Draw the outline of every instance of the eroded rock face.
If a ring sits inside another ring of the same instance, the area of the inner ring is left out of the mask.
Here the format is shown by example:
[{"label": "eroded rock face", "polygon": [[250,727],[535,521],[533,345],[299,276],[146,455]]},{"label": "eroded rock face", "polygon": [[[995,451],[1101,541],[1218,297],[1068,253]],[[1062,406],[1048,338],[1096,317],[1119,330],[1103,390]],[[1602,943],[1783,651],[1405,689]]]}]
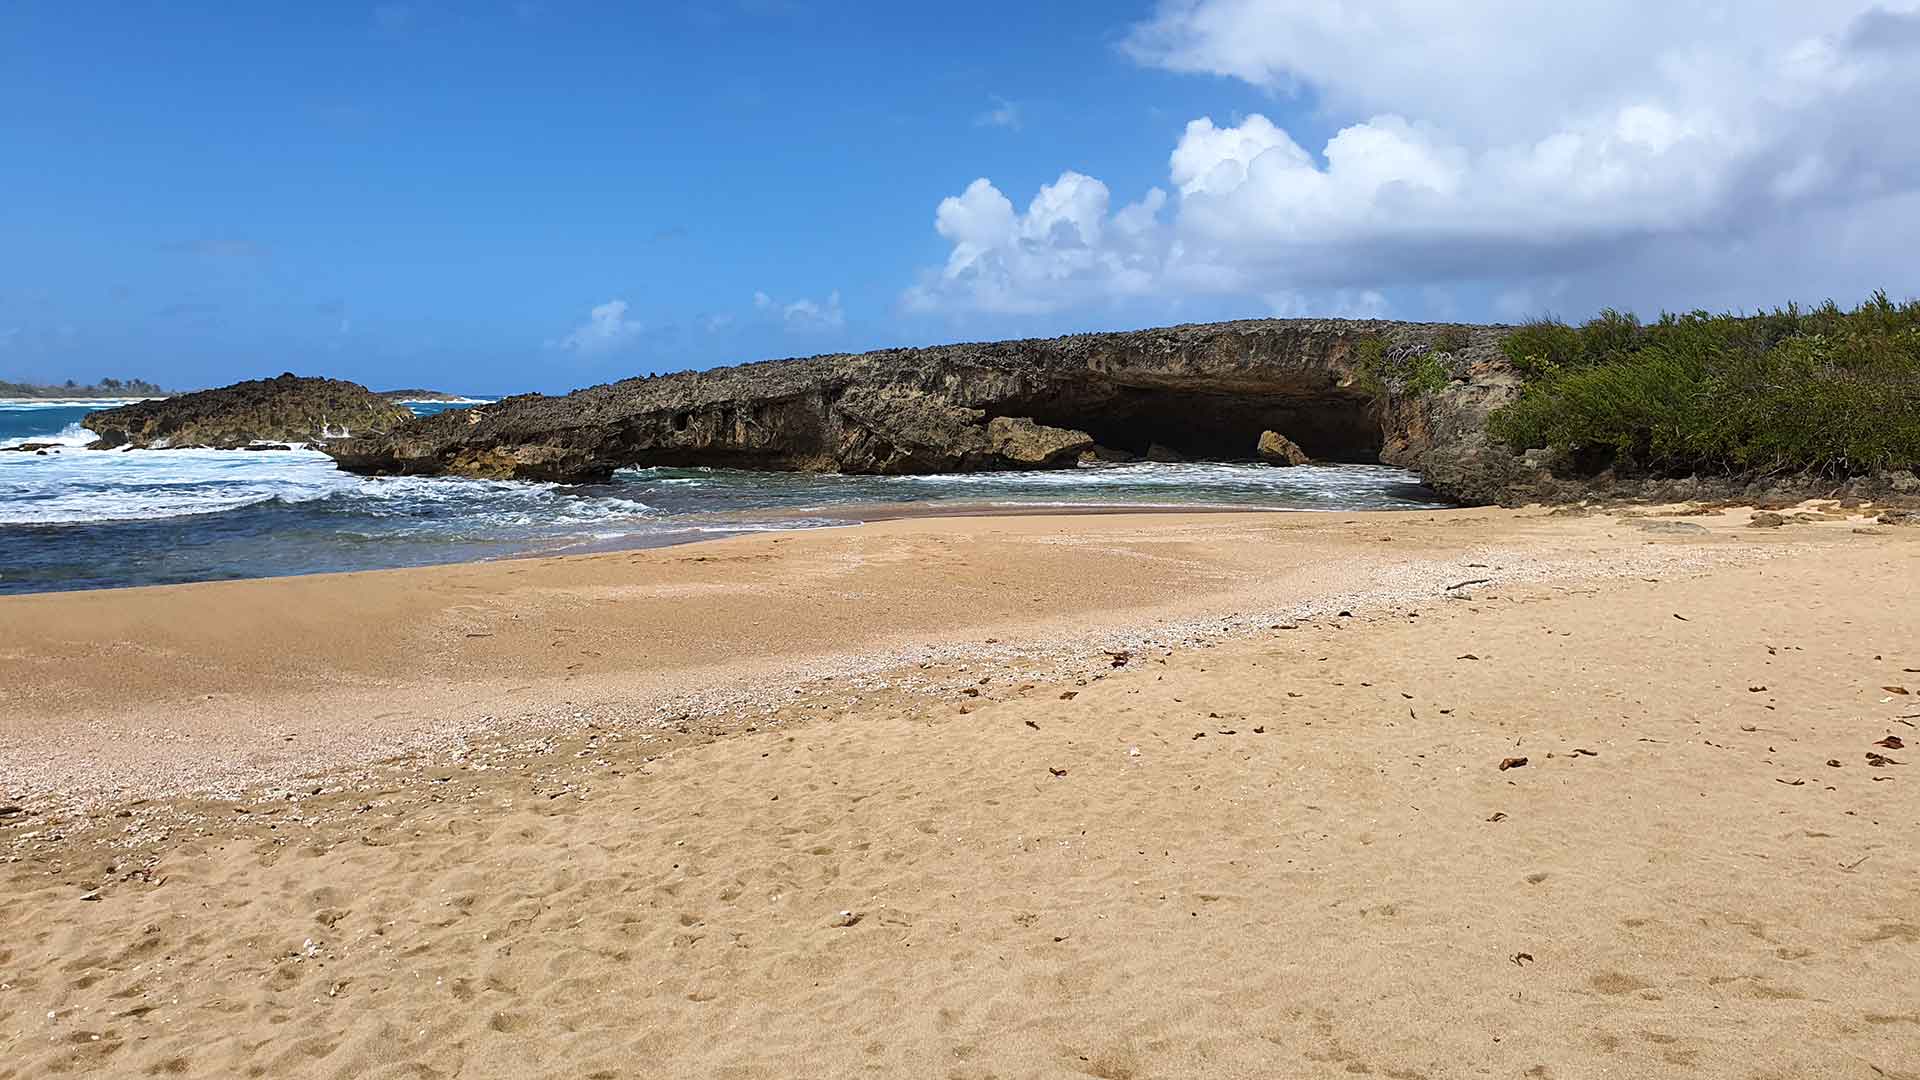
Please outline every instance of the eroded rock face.
[{"label": "eroded rock face", "polygon": [[703,466],[889,474],[1067,467],[1085,455],[1114,461],[1149,455],[1206,460],[1252,460],[1264,431],[1285,432],[1304,455],[1327,462],[1386,462],[1420,469],[1430,457],[1472,453],[1466,442],[1519,385],[1498,355],[1501,328],[1476,328],[1452,360],[1459,377],[1442,391],[1407,397],[1363,373],[1361,343],[1377,339],[1390,348],[1427,352],[1443,328],[1437,325],[1333,320],[1260,320],[1141,331],[795,359],[617,382],[556,397],[528,395],[415,420],[385,434],[332,442],[325,448],[343,468],[360,473],[437,474],[567,481],[595,480],[626,466]]},{"label": "eroded rock face", "polygon": [[387,433],[413,419],[412,413],[349,381],[319,378],[303,378],[290,374],[89,413],[81,423],[100,437],[90,448],[242,448],[258,442],[319,443],[329,439]]},{"label": "eroded rock face", "polygon": [[1094,441],[1087,433],[1038,424],[1029,419],[998,416],[989,421],[986,428],[989,450],[996,460],[1005,461],[1016,467],[1035,469],[1063,467],[1077,463],[1080,455],[1094,446]]}]

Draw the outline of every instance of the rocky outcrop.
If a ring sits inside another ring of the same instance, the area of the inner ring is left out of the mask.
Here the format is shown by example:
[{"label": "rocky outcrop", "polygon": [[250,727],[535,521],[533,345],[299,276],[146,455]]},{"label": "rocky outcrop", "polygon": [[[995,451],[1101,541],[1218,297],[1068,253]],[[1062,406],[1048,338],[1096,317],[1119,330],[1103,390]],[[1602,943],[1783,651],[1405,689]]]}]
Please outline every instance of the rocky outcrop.
[{"label": "rocky outcrop", "polygon": [[991,419],[986,426],[988,449],[994,460],[1005,462],[1015,467],[1034,469],[1055,468],[1076,464],[1081,454],[1093,448],[1095,442],[1087,433],[1042,425],[1026,418],[998,416]]},{"label": "rocky outcrop", "polygon": [[382,391],[376,392],[381,397],[392,402],[465,403],[475,399],[456,394],[433,390],[414,388]]},{"label": "rocky outcrop", "polygon": [[90,448],[243,448],[256,443],[319,443],[331,439],[387,433],[412,420],[412,413],[352,382],[322,378],[303,378],[289,373],[270,379],[247,381],[220,388],[88,413],[81,423],[100,437]]},{"label": "rocky outcrop", "polygon": [[[1083,454],[1118,459],[1158,452],[1186,459],[1251,460],[1263,431],[1283,432],[1315,461],[1392,463],[1414,468],[1471,455],[1487,412],[1510,398],[1517,384],[1497,350],[1503,330],[1374,321],[1258,320],[1143,331],[814,357],[627,380],[556,397],[528,395],[415,420],[387,433],[330,442],[325,450],[354,472],[585,481],[627,466],[704,466],[892,474],[1071,466]],[[1367,365],[1368,355],[1427,355],[1444,336],[1452,383],[1417,393],[1381,380]]]},{"label": "rocky outcrop", "polygon": [[1293,441],[1276,432],[1269,430],[1261,434],[1257,447],[1257,453],[1261,460],[1279,466],[1297,466],[1311,463],[1311,458]]}]

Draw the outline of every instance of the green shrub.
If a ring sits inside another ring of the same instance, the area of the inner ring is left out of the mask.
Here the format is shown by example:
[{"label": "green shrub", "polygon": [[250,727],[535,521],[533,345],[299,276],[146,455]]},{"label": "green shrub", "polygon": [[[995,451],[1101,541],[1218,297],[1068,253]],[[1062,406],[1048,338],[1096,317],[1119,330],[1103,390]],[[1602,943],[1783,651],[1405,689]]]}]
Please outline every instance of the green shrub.
[{"label": "green shrub", "polygon": [[1443,350],[1435,349],[1417,355],[1389,349],[1384,339],[1375,335],[1360,340],[1355,349],[1359,374],[1357,382],[1360,387],[1376,397],[1396,393],[1419,396],[1443,389],[1452,377],[1443,359]]},{"label": "green shrub", "polygon": [[1443,390],[1452,378],[1443,361],[1441,351],[1428,351],[1404,365],[1403,381],[1406,391],[1415,397]]},{"label": "green shrub", "polygon": [[1384,339],[1371,335],[1359,340],[1354,348],[1357,374],[1356,383],[1369,394],[1376,397],[1384,396],[1387,390],[1383,377],[1385,346]]},{"label": "green shrub", "polygon": [[1470,333],[1466,327],[1451,325],[1442,328],[1434,337],[1434,349],[1443,353],[1458,354],[1464,351],[1470,344]]},{"label": "green shrub", "polygon": [[1525,377],[1541,376],[1576,363],[1583,351],[1578,331],[1556,320],[1542,319],[1529,322],[1518,327],[1503,340],[1501,347],[1506,356]]},{"label": "green shrub", "polygon": [[1520,398],[1489,418],[1492,434],[1515,448],[1545,447],[1586,460],[1603,460],[1631,471],[1673,474],[1689,472],[1756,473],[1810,471],[1842,476],[1920,463],[1920,301],[1894,305],[1882,292],[1849,313],[1830,303],[1805,313],[1795,306],[1755,316],[1665,315],[1650,327],[1611,310],[1577,329],[1553,322],[1536,322],[1516,330],[1502,346],[1528,380]]}]

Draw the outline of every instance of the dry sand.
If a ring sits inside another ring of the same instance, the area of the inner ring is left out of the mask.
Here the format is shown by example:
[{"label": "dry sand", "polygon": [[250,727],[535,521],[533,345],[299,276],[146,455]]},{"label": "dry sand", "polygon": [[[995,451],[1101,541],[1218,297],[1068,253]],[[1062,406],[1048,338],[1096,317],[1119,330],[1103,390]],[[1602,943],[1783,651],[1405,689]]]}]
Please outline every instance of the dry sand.
[{"label": "dry sand", "polygon": [[1832,519],[1755,531],[1742,513],[1680,519],[1452,511],[1392,514],[941,519],[651,551],[424,570],[0,600],[0,804],[0,922],[0,1080],[41,1076],[1098,1077],[1920,1077],[1920,753],[1878,742],[1920,738],[1920,530]]}]

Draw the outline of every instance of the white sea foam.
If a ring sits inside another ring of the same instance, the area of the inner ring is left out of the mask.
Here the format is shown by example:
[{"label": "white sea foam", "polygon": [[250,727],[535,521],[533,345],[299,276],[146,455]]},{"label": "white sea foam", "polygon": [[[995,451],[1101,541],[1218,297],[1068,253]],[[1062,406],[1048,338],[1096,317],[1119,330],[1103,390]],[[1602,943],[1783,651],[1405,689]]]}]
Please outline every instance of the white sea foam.
[{"label": "white sea foam", "polygon": [[845,528],[861,525],[861,521],[842,519],[793,518],[775,521],[693,525],[676,527],[682,531],[705,534],[721,534],[775,532],[805,529]]},{"label": "white sea foam", "polygon": [[[291,505],[326,503],[321,509],[340,514],[341,533],[361,536],[451,533],[481,537],[496,530],[531,531],[654,519],[658,513],[643,501],[615,496],[591,498],[559,495],[558,485],[526,482],[414,477],[366,478],[338,471],[329,457],[315,450],[257,451],[180,449],[113,451],[66,449],[47,455],[0,453],[0,524],[62,525],[171,518],[212,514],[275,501]],[[92,433],[63,432],[62,446],[85,446]],[[354,520],[383,523],[377,534],[353,529]]]},{"label": "white sea foam", "polygon": [[293,502],[323,498],[350,485],[354,479],[335,471],[329,458],[315,452],[262,452],[191,450],[94,451],[69,449],[43,457],[18,453],[0,454],[0,524],[64,524],[155,519],[214,513],[276,499]]},{"label": "white sea foam", "polygon": [[1139,463],[1050,470],[895,476],[855,476],[828,474],[758,474],[731,470],[637,469],[620,474],[674,503],[697,500],[780,508],[789,512],[847,503],[902,502],[975,502],[1045,506],[1106,506],[1292,508],[1414,507],[1432,502],[1432,496],[1419,490],[1420,477],[1405,470],[1383,466],[1277,467],[1260,464],[1184,463]]},{"label": "white sea foam", "polygon": [[68,424],[57,433],[0,439],[0,448],[16,447],[28,443],[43,443],[61,447],[85,447],[99,437],[94,433],[75,422]]}]

